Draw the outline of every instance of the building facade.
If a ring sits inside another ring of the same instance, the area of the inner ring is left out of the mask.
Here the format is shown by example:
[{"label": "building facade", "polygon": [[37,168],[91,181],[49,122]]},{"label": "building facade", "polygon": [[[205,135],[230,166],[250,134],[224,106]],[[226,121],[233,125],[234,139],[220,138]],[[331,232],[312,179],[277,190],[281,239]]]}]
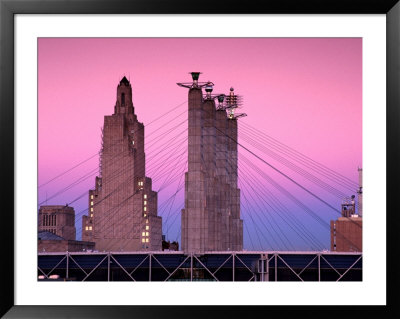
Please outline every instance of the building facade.
[{"label": "building facade", "polygon": [[[198,82],[199,72],[192,72],[193,84],[178,84],[189,89],[188,98],[188,170],[185,174],[185,205],[181,215],[181,249],[187,253],[203,253],[207,251],[238,251],[243,249],[243,223],[240,217],[240,191],[237,187],[237,118],[233,116],[228,116],[225,108],[217,108],[215,102],[216,96],[212,95],[213,86],[210,82],[203,85]],[[205,97],[202,90],[203,86],[206,92]],[[230,95],[234,96],[233,89]]]},{"label": "building facade", "polygon": [[144,125],[137,120],[132,101],[132,88],[129,81],[124,76],[117,87],[117,97],[114,109],[114,114],[104,117],[104,124],[102,134],[102,144],[100,154],[100,173],[95,180],[95,188],[89,191],[89,206],[88,215],[82,219],[82,240],[96,242],[96,250],[103,251],[137,251],[144,250],[153,251],[162,249],[161,239],[162,235],[162,220],[157,214],[157,192],[152,191],[152,180],[145,175]]},{"label": "building facade", "polygon": [[67,205],[44,205],[39,208],[38,225],[38,231],[45,231],[50,232],[67,240],[76,240],[75,215],[74,208]]},{"label": "building facade", "polygon": [[358,209],[357,209],[354,195],[349,198],[344,199],[341,206],[341,216],[336,221],[331,220],[330,225],[331,251],[344,252],[362,252],[362,169],[358,168],[359,176],[359,187],[357,191],[358,195]]},{"label": "building facade", "polygon": [[82,241],[72,240],[67,240],[59,236],[58,236],[51,232],[45,231],[39,231],[38,234],[38,253],[45,252],[76,252],[89,251],[93,251],[95,247],[95,243],[93,242]]},{"label": "building facade", "polygon": [[349,217],[340,217],[336,220],[330,222],[331,234],[331,251],[344,252],[362,252],[362,217],[356,216]]}]

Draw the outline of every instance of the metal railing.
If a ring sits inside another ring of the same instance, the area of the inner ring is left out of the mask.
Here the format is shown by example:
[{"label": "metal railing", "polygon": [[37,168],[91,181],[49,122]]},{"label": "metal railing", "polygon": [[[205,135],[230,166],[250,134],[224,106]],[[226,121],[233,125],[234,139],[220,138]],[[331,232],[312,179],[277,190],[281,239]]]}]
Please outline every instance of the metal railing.
[{"label": "metal railing", "polygon": [[362,281],[362,253],[314,252],[270,251],[211,252],[200,254],[185,254],[181,252],[171,252],[155,251],[151,252],[82,252],[38,253],[38,280],[55,280],[76,281],[214,281]]}]

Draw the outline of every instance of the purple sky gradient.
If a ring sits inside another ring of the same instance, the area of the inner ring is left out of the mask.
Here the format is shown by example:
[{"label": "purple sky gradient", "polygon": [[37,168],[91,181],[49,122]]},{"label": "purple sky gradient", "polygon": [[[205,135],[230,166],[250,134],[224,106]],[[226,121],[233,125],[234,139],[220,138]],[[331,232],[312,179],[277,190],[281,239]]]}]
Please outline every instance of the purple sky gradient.
[{"label": "purple sky gradient", "polygon": [[[125,74],[132,84],[135,112],[146,127],[146,143],[153,139],[150,135],[175,116],[188,108],[184,104],[164,119],[147,126],[150,122],[187,99],[187,90],[177,86],[175,82],[190,82],[190,71],[202,71],[200,81],[211,81],[215,84],[214,93],[228,93],[231,86],[243,97],[243,108],[238,112],[245,112],[248,116],[239,120],[239,142],[246,143],[241,134],[242,125],[250,125],[347,177],[354,181],[358,180],[357,166],[362,166],[362,38],[127,38],[113,39],[63,38],[40,38],[38,51],[39,105],[39,182],[39,186],[98,152],[100,147],[100,132],[104,115],[112,115],[116,97],[116,86]],[[98,158],[94,158],[53,182],[39,188],[39,204],[97,166]],[[299,188],[277,176],[265,165],[253,158],[255,164],[278,181],[327,221],[339,215],[306,194]],[[247,227],[244,232],[246,249],[273,248],[262,237],[260,225],[257,237],[256,217],[248,211],[242,214]],[[64,204],[70,202],[94,186],[94,177],[90,177],[78,185],[47,201],[48,204]],[[329,244],[329,229],[322,227],[306,214],[288,202],[287,206],[296,217],[301,219],[328,248]],[[181,191],[169,213],[168,222],[172,224],[167,237],[172,240],[179,239],[180,218],[178,214],[183,203]],[[278,166],[286,173],[314,191],[340,210],[340,199],[330,196],[284,167]],[[279,225],[288,237],[294,236],[282,219],[269,215],[271,222]],[[87,208],[87,194],[73,204],[77,214]],[[146,147],[147,161],[156,153],[152,150],[163,145],[164,141]],[[294,249],[310,249],[307,245],[293,238]],[[159,192],[159,203],[168,198],[173,191]],[[149,162],[146,167],[149,178],[156,173]],[[253,148],[254,152],[274,164],[280,165]],[[252,158],[246,151],[240,150],[246,157]],[[243,166],[241,178],[246,178]],[[177,217],[173,223],[170,216]],[[77,227],[80,233],[80,218]],[[161,185],[155,182],[155,189]],[[282,202],[288,201],[282,196]]]}]

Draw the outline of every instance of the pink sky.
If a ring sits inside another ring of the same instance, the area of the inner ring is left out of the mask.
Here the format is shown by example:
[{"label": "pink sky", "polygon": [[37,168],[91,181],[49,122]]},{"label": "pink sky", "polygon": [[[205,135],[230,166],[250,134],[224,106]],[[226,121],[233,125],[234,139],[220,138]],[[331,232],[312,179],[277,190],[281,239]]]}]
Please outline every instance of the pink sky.
[{"label": "pink sky", "polygon": [[[45,182],[99,151],[100,143],[100,128],[103,124],[103,116],[113,114],[118,81],[125,75],[130,79],[133,91],[133,101],[138,119],[145,125],[187,99],[187,91],[175,83],[190,81],[189,71],[202,71],[200,81],[213,81],[215,93],[227,93],[232,85],[237,94],[243,95],[243,110],[248,116],[239,120],[256,128],[357,182],[357,167],[362,165],[362,38],[140,38],[99,39],[75,38],[40,38],[38,53],[39,92],[39,186]],[[69,174],[39,189],[39,203],[49,196],[97,166],[99,159],[95,158]],[[77,186],[48,202],[66,204],[93,185],[92,177]],[[86,208],[87,196],[76,203],[76,213]],[[146,136],[156,129],[156,125],[146,127]],[[177,218],[174,228],[176,233],[181,218]],[[328,238],[324,231],[319,231],[324,241]],[[332,205],[340,206],[340,201],[331,200]],[[294,193],[301,196],[298,190],[293,189]],[[317,210],[324,209],[316,205]],[[259,165],[267,171],[267,167]]]}]

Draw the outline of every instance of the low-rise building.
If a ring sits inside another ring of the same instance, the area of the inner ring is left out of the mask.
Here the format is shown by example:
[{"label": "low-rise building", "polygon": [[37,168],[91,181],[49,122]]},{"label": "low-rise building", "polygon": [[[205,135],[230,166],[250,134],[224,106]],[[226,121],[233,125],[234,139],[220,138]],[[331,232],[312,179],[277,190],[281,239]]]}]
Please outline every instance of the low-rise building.
[{"label": "low-rise building", "polygon": [[39,232],[43,231],[50,232],[54,234],[67,240],[76,240],[75,215],[74,208],[67,205],[44,205],[39,208],[38,229]]},{"label": "low-rise building", "polygon": [[94,250],[95,246],[94,242],[81,241],[73,240],[68,240],[61,237],[51,232],[47,231],[38,231],[38,252],[62,252],[67,251],[69,252],[88,251]]}]

